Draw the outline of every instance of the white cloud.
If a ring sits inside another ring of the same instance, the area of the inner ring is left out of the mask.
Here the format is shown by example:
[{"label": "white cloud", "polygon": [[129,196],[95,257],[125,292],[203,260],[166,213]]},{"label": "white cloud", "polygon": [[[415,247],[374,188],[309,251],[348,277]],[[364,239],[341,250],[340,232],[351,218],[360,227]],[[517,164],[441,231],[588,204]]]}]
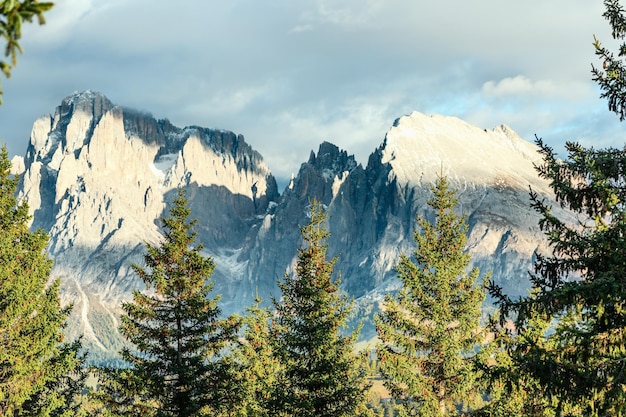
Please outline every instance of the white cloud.
[{"label": "white cloud", "polygon": [[548,80],[544,80],[532,81],[526,77],[521,75],[513,77],[507,77],[496,82],[492,81],[485,82],[482,87],[482,91],[487,95],[500,97],[504,96],[521,95],[551,95],[555,93],[557,89],[552,81]]},{"label": "white cloud", "polygon": [[556,129],[565,125],[585,126],[585,137],[593,141],[593,132],[602,132],[604,119],[588,116],[595,108],[605,112],[606,104],[598,100],[589,71],[593,59],[592,34],[604,41],[610,38],[600,2],[585,0],[530,0],[526,2],[504,2],[500,0],[413,2],[402,0],[274,0],[239,0],[232,2],[191,0],[175,3],[163,0],[62,0],[49,13],[46,26],[25,25],[24,54],[10,80],[3,80],[5,104],[0,108],[0,136],[9,140],[9,152],[22,152],[35,117],[52,111],[65,95],[84,89],[100,90],[117,103],[147,111],[181,126],[192,124],[233,130],[246,136],[247,141],[267,158],[273,171],[294,171],[323,140],[333,141],[366,163],[367,155],[379,145],[393,120],[414,110],[458,116],[487,129],[504,122],[523,134]]},{"label": "white cloud", "polygon": [[503,98],[512,97],[541,97],[545,99],[558,98],[583,98],[589,95],[591,91],[590,82],[582,82],[574,80],[567,82],[556,82],[552,80],[532,80],[522,75],[518,75],[514,77],[508,77],[495,81],[487,81],[482,86],[482,93],[489,97]]},{"label": "white cloud", "polygon": [[34,24],[24,25],[24,38],[35,46],[49,47],[70,40],[76,33],[76,29],[82,19],[90,15],[106,9],[113,3],[120,0],[63,0],[65,1],[56,2],[53,8],[45,14],[46,24],[42,26]]},{"label": "white cloud", "polygon": [[292,33],[298,33],[311,31],[314,29],[314,25],[310,24],[304,24],[293,27],[289,32]]},{"label": "white cloud", "polygon": [[379,0],[359,0],[345,1],[338,8],[338,1],[320,0],[318,3],[318,13],[322,21],[328,22],[342,26],[347,27],[359,26],[371,22],[382,7],[382,2]]},{"label": "white cloud", "polygon": [[325,0],[315,0],[313,9],[307,9],[300,15],[300,20],[306,22],[306,24],[296,26],[292,31],[298,31],[299,28],[305,28],[309,30],[313,27],[313,23],[332,24],[348,30],[358,29],[370,24],[374,24],[378,14],[384,6],[383,0],[345,0],[341,1]]}]

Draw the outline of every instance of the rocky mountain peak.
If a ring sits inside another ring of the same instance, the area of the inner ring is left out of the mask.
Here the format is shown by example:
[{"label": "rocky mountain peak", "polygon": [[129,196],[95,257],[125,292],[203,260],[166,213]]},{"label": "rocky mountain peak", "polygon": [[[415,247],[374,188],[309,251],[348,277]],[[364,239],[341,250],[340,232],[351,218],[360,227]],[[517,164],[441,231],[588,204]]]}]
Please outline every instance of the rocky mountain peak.
[{"label": "rocky mountain peak", "polygon": [[437,176],[442,174],[447,175],[458,187],[470,184],[484,187],[500,184],[500,186],[513,187],[520,190],[527,190],[529,184],[543,192],[550,192],[544,182],[539,180],[532,164],[538,161],[540,157],[534,144],[525,141],[506,126],[500,126],[491,130],[481,129],[455,117],[435,115],[429,117],[417,111],[396,120],[386,136],[384,143],[379,149],[381,162],[390,164],[399,183],[433,183]]},{"label": "rocky mountain peak", "polygon": [[353,155],[349,155],[345,150],[341,150],[335,145],[325,140],[319,147],[317,155],[311,151],[311,154],[308,163],[316,169],[320,171],[326,171],[330,174],[339,175],[343,173],[352,171],[357,165],[356,161]]},{"label": "rocky mountain peak", "polygon": [[91,114],[95,119],[99,120],[102,116],[105,113],[114,107],[113,103],[104,95],[102,93],[89,90],[79,92],[75,92],[69,96],[63,99],[57,111],[62,114],[66,114],[72,112],[81,112]]},{"label": "rocky mountain peak", "polygon": [[308,161],[302,164],[296,178],[291,181],[290,187],[286,190],[286,194],[296,192],[302,197],[304,202],[308,197],[314,196],[324,204],[328,204],[337,193],[341,185],[346,179],[358,166],[354,157],[330,142],[322,142],[316,155],[312,150]]},{"label": "rocky mountain peak", "polygon": [[[33,227],[46,229],[51,236],[49,252],[55,261],[52,275],[63,277],[63,299],[75,303],[72,333],[85,335],[86,341],[98,350],[108,351],[111,343],[98,335],[104,325],[113,328],[122,298],[126,300],[138,283],[129,264],[141,262],[144,242],[157,243],[160,239],[159,220],[178,187],[186,187],[193,218],[204,218],[198,228],[198,237],[210,250],[209,255],[222,259],[231,259],[242,250],[251,230],[258,226],[268,209],[279,197],[275,180],[260,154],[250,147],[242,136],[229,131],[192,126],[180,129],[164,119],[158,120],[149,114],[115,105],[101,93],[88,91],[65,97],[53,115],[40,117],[34,124],[26,157],[23,165],[16,159],[16,169],[22,171],[19,196],[28,201],[33,218]],[[227,262],[219,262],[215,274],[237,281]]]},{"label": "rocky mountain peak", "polygon": [[139,111],[129,108],[123,108],[124,131],[128,137],[138,137],[150,141],[149,144],[157,145],[163,149],[161,153],[170,153],[180,148],[176,134],[180,129],[173,125],[166,119],[156,119],[149,113]]},{"label": "rocky mountain peak", "polygon": [[335,269],[341,276],[342,288],[355,298],[356,321],[365,320],[364,337],[373,336],[370,319],[385,294],[398,288],[393,267],[400,253],[412,253],[416,213],[429,215],[426,203],[431,196],[429,187],[439,174],[447,175],[459,193],[460,210],[469,217],[468,243],[476,266],[493,273],[493,279],[514,294],[525,294],[533,253],[541,248],[542,235],[528,201],[528,185],[550,198],[548,185],[538,179],[532,165],[538,158],[534,145],[523,140],[505,125],[487,131],[452,117],[428,116],[416,112],[396,120],[381,145],[371,154],[366,169],[357,163],[354,157],[330,142],[323,142],[302,166],[288,189],[280,197],[273,177],[262,157],[238,133],[195,126],[180,128],[144,112],[114,105],[102,94],[89,91],[68,96],[52,115],[35,120],[24,165],[16,158],[16,169],[23,171],[19,193],[33,211],[33,225],[50,233],[49,251],[54,260],[53,277],[62,277],[62,300],[75,303],[69,328],[70,336],[81,334],[91,350],[115,356],[122,342],[116,330],[121,302],[130,299],[133,289],[143,287],[129,265],[143,262],[144,242],[157,243],[161,240],[159,220],[178,187],[186,188],[192,217],[197,219],[198,242],[204,245],[203,253],[215,259],[215,292],[221,295],[224,312],[241,312],[258,293],[265,301],[280,295],[275,281],[290,269],[301,240],[300,227],[306,223],[310,201],[314,196],[328,208],[329,256],[340,256]]}]

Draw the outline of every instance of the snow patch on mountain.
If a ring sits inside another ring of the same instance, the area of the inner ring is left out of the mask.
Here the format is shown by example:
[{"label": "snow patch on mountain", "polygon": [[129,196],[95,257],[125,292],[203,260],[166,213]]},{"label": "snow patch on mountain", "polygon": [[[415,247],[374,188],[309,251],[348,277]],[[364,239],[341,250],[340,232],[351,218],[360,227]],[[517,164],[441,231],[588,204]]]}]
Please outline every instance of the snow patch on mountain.
[{"label": "snow patch on mountain", "polygon": [[341,186],[349,174],[349,171],[345,171],[339,175],[336,175],[333,180],[332,189],[332,193],[333,197],[337,196],[341,187]]},{"label": "snow patch on mountain", "polygon": [[400,183],[433,183],[439,175],[446,175],[457,183],[468,182],[485,186],[504,186],[527,190],[529,185],[540,192],[549,192],[545,182],[539,180],[531,165],[540,160],[537,147],[521,138],[505,125],[491,130],[483,129],[473,126],[458,118],[438,115],[428,116],[414,111],[411,115],[398,118],[387,134],[382,150],[382,163],[389,163],[393,168],[393,172]]},{"label": "snow patch on mountain", "polygon": [[25,162],[23,157],[21,156],[17,156],[17,155],[12,158],[11,159],[11,174],[16,175],[21,175],[24,173],[25,169]]},{"label": "snow patch on mountain", "polygon": [[101,349],[105,351],[108,350],[102,343],[96,335],[90,322],[88,317],[90,309],[89,298],[82,288],[78,280],[75,277],[73,280],[79,293],[80,297],[81,305],[82,333],[84,337],[88,339]]},{"label": "snow patch on mountain", "polygon": [[243,248],[236,249],[225,251],[220,251],[216,254],[211,255],[209,252],[204,251],[203,256],[212,256],[217,268],[219,268],[224,275],[228,277],[233,281],[240,281],[244,276],[248,264],[248,260],[242,261],[240,259]]},{"label": "snow patch on mountain", "polygon": [[169,172],[176,162],[178,157],[178,153],[171,153],[159,156],[149,166],[151,171],[158,177],[162,180],[165,179],[166,174]]}]

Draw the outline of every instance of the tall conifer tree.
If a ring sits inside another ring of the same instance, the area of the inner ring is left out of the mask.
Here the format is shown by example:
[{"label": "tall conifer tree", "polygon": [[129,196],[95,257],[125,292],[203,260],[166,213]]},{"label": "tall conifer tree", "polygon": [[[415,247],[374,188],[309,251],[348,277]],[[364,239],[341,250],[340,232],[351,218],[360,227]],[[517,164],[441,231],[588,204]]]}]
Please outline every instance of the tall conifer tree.
[{"label": "tall conifer tree", "polygon": [[278,282],[283,294],[280,301],[273,300],[276,309],[275,336],[277,355],[284,368],[278,380],[273,415],[308,417],[341,417],[367,415],[368,411],[365,406],[369,385],[367,381],[367,365],[364,359],[353,350],[358,331],[346,336],[339,332],[345,324],[351,308],[346,296],[339,292],[339,280],[332,278],[336,258],[326,260],[327,246],[325,241],[329,234],[325,226],[326,216],[319,202],[312,201],[310,223],[301,229],[304,245],[299,250],[294,274],[286,274],[283,281]]},{"label": "tall conifer tree", "polygon": [[413,234],[418,247],[413,253],[414,261],[407,255],[402,254],[396,268],[403,285],[396,296],[388,295],[384,301],[383,310],[376,318],[377,329],[380,340],[377,350],[380,370],[393,397],[402,403],[401,414],[415,416],[450,416],[458,414],[458,407],[466,404],[477,396],[476,387],[477,377],[473,363],[474,349],[483,342],[484,334],[478,330],[482,303],[485,297],[484,283],[479,281],[479,271],[475,268],[468,272],[470,256],[465,250],[467,227],[466,218],[453,212],[457,202],[455,191],[451,190],[445,177],[440,177],[432,189],[434,196],[427,204],[434,210],[435,219],[433,224],[425,218],[418,218],[419,229]]},{"label": "tall conifer tree", "polygon": [[532,324],[531,318],[538,314],[558,319],[550,336],[552,349],[543,349],[537,344],[533,345],[535,354],[517,357],[518,366],[522,366],[542,385],[546,398],[558,398],[558,412],[566,408],[581,410],[586,416],[626,415],[626,375],[623,370],[626,357],[626,281],[624,277],[626,262],[626,190],[625,186],[626,151],[615,149],[596,150],[567,142],[568,159],[560,160],[551,148],[538,139],[537,143],[545,161],[537,167],[540,176],[550,181],[559,204],[577,214],[577,224],[558,218],[542,198],[535,193],[531,193],[532,204],[541,216],[539,225],[546,234],[553,249],[552,254],[538,254],[531,277],[535,295],[511,301],[500,288],[493,285],[489,292],[496,298],[505,317],[513,318],[517,329],[522,333]]},{"label": "tall conifer tree", "polygon": [[[566,143],[567,158],[561,159],[542,140],[536,139],[544,162],[537,167],[540,176],[549,182],[559,204],[576,215],[576,222],[558,217],[549,205],[537,194],[531,193],[532,205],[540,215],[540,226],[548,237],[553,253],[538,255],[532,277],[534,295],[511,301],[498,286],[491,286],[490,291],[499,302],[504,318],[514,318],[517,330],[523,334],[532,324],[532,319],[536,314],[557,319],[550,337],[550,349],[544,349],[539,342],[531,345],[533,354],[515,357],[516,366],[525,370],[541,385],[544,398],[557,401],[556,415],[574,415],[574,411],[584,416],[626,416],[626,375],[624,368],[626,357],[626,275],[626,149],[600,149],[588,148],[572,142]],[[615,54],[595,39],[594,46],[601,65],[592,67],[593,80],[597,82],[609,107],[622,121],[626,118],[626,56],[626,14],[620,0],[605,0],[605,17],[610,24],[613,39],[621,42]]]},{"label": "tall conifer tree", "polygon": [[242,318],[244,328],[242,337],[232,356],[233,364],[232,370],[235,374],[242,392],[242,401],[232,406],[233,411],[232,416],[241,417],[269,417],[274,416],[271,405],[275,390],[282,389],[277,383],[277,379],[280,372],[281,366],[279,361],[275,354],[274,345],[271,341],[271,331],[270,324],[273,312],[267,307],[261,307],[261,299],[256,297],[255,304],[247,309],[247,315]]},{"label": "tall conifer tree", "polygon": [[545,359],[558,348],[550,330],[551,318],[545,314],[535,311],[529,316],[525,327],[517,328],[508,322],[502,327],[497,315],[490,317],[489,329],[491,330],[491,340],[486,349],[486,359],[480,362],[484,371],[489,400],[482,408],[471,414],[476,417],[499,417],[518,416],[549,417],[563,415],[572,417],[582,415],[579,408],[564,405],[557,397],[547,395],[541,381],[529,370],[536,366],[531,364],[540,364],[547,365]]},{"label": "tall conifer tree", "polygon": [[[26,202],[18,204],[15,195],[18,179],[10,174],[11,165],[6,149],[3,145],[0,155],[0,415],[37,415],[44,416],[76,413],[75,395],[81,390],[80,368],[83,360],[78,353],[80,342],[63,343],[63,328],[72,306],[62,307],[58,295],[60,283],[58,279],[48,283],[53,262],[44,253],[49,237],[41,230],[30,232],[28,225],[30,218]],[[71,378],[76,370],[76,379]]]},{"label": "tall conifer tree", "polygon": [[221,354],[236,341],[238,321],[231,318],[220,319],[219,297],[208,298],[214,283],[209,279],[214,269],[214,261],[201,254],[202,245],[192,247],[196,234],[192,229],[196,221],[187,221],[190,212],[182,188],[170,209],[170,216],[162,219],[164,227],[164,239],[160,246],[147,245],[146,267],[134,266],[135,271],[148,287],[149,292],[134,291],[133,302],[123,304],[124,312],[120,332],[132,343],[133,349],[124,349],[120,354],[129,367],[118,369],[106,368],[101,370],[102,386],[96,396],[113,415],[160,416],[188,416],[217,415],[235,401],[228,366]]}]

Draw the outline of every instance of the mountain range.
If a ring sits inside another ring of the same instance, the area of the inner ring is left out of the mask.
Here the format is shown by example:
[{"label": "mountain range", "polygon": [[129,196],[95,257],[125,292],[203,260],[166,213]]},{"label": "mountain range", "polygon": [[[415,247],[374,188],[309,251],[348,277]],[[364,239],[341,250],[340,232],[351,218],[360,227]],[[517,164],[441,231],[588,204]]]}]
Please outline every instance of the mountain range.
[{"label": "mountain range", "polygon": [[393,268],[400,253],[413,251],[416,215],[432,218],[426,203],[431,196],[430,187],[438,175],[446,175],[459,195],[459,209],[468,217],[468,246],[475,266],[488,273],[513,297],[527,292],[534,253],[546,249],[537,214],[529,206],[529,186],[550,201],[553,197],[546,182],[538,178],[533,165],[541,161],[536,147],[503,125],[487,131],[453,117],[429,116],[416,112],[396,119],[379,147],[373,150],[365,167],[349,153],[328,142],[321,143],[282,192],[263,158],[241,136],[230,131],[191,126],[180,128],[155,117],[115,104],[100,93],[89,91],[71,94],[50,114],[35,120],[25,156],[12,159],[14,172],[20,175],[19,197],[28,202],[32,215],[32,228],[42,228],[50,234],[49,255],[54,261],[52,276],[62,278],[62,301],[75,304],[67,329],[70,337],[80,336],[96,361],[113,359],[124,342],[117,331],[121,303],[131,299],[133,290],[145,287],[132,271],[132,263],[142,264],[146,243],[157,244],[161,238],[159,218],[164,215],[179,186],[185,188],[203,252],[216,260],[214,293],[222,296],[220,304],[225,314],[243,312],[258,294],[265,302],[281,296],[276,282],[292,269],[300,241],[300,227],[307,223],[308,207],[314,197],[328,209],[329,256],[338,256],[336,268],[343,289],[354,299],[354,322],[363,321],[362,339],[375,336],[371,320],[385,294],[400,287]]}]

